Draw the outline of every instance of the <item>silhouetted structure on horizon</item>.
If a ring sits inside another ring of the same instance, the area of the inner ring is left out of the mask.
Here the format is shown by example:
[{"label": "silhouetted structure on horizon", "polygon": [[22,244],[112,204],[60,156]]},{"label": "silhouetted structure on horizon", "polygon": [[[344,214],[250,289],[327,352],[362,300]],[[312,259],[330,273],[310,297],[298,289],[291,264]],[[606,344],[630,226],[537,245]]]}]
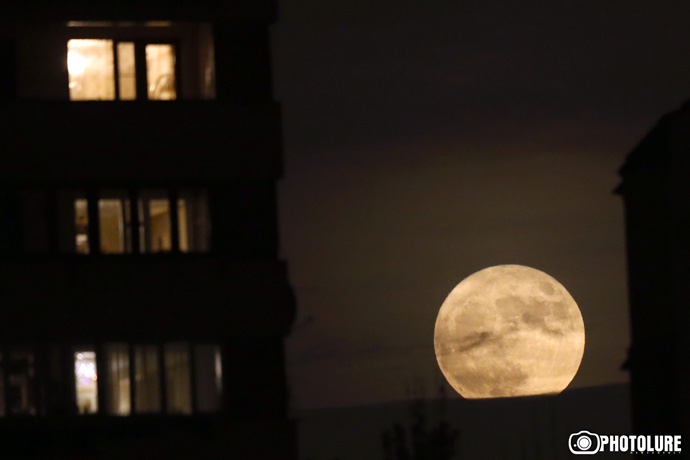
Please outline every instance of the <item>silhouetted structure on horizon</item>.
[{"label": "silhouetted structure on horizon", "polygon": [[294,319],[294,302],[284,263],[278,259],[276,183],[282,175],[280,109],[272,96],[268,28],[276,17],[276,2],[269,0],[92,1],[11,0],[3,2],[0,36],[0,458],[227,458],[287,460],[296,459],[295,425],[286,415],[287,399],[283,343]]},{"label": "silhouetted structure on horizon", "polygon": [[[616,384],[597,387],[569,389],[558,395],[472,400],[451,397],[447,401],[425,398],[415,401],[402,401],[359,406],[316,409],[297,412],[300,423],[300,452],[305,460],[355,459],[359,460],[451,458],[455,460],[519,460],[562,460],[575,458],[568,448],[570,435],[585,429],[595,433],[631,433],[629,384]],[[628,453],[612,454],[616,458],[631,458]],[[387,441],[380,435],[388,432]]]},{"label": "silhouetted structure on horizon", "polygon": [[627,364],[631,375],[632,408],[634,429],[639,434],[682,434],[686,440],[690,437],[690,175],[690,103],[686,103],[683,107],[664,116],[629,155],[620,171],[623,181],[617,192],[624,198],[626,225],[631,328],[632,343]]}]

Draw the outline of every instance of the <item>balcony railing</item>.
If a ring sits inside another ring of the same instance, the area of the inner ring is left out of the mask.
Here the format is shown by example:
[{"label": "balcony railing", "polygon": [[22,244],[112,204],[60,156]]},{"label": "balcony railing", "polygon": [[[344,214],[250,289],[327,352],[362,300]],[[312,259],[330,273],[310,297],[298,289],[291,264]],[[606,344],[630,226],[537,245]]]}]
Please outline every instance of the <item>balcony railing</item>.
[{"label": "balcony railing", "polygon": [[0,180],[4,183],[59,185],[70,183],[149,183],[153,181],[169,183],[210,182],[237,179],[266,179],[279,177],[282,172],[279,105],[275,104],[245,106],[227,105],[212,101],[99,102],[33,101],[0,106]]},{"label": "balcony railing", "polygon": [[18,20],[37,19],[59,21],[89,20],[94,21],[143,21],[160,20],[161,16],[168,20],[186,21],[217,20],[251,23],[272,21],[276,14],[276,0],[148,0],[144,2],[116,2],[105,0],[72,0],[68,2],[55,2],[47,0],[4,0],[3,11],[6,20]]},{"label": "balcony railing", "polygon": [[162,458],[174,460],[181,459],[213,459],[228,458],[290,460],[296,459],[296,424],[294,420],[280,417],[268,418],[240,419],[224,416],[162,416],[152,415],[129,417],[104,417],[91,415],[79,417],[62,417],[0,418],[0,454],[3,458],[53,459],[57,458],[84,459],[117,459]]},{"label": "balcony railing", "polygon": [[0,259],[0,335],[6,340],[71,339],[151,340],[168,337],[218,339],[232,335],[283,334],[288,331],[295,310],[284,264],[278,261],[230,261],[211,255],[160,255],[60,256],[13,257]]}]

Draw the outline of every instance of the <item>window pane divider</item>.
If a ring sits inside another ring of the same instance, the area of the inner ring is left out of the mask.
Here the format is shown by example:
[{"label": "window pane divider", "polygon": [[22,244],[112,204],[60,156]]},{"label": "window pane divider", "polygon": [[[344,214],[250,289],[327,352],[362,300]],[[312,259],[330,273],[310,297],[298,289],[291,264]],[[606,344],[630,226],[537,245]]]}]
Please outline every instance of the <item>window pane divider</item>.
[{"label": "window pane divider", "polygon": [[170,211],[171,237],[171,253],[180,253],[179,236],[179,228],[178,195],[177,189],[173,188],[169,190]]},{"label": "window pane divider", "polygon": [[101,254],[100,243],[100,228],[99,197],[99,192],[95,189],[88,189],[86,193],[87,203],[88,227],[89,254]]},{"label": "window pane divider", "polygon": [[160,399],[161,409],[160,413],[164,414],[168,414],[167,393],[167,379],[165,363],[165,343],[161,342],[157,345],[158,353],[159,371],[160,387]]},{"label": "window pane divider", "polygon": [[135,351],[135,347],[133,344],[127,343],[127,347],[129,360],[129,376],[130,382],[129,386],[130,394],[130,415],[137,413],[136,400],[136,395],[137,387],[136,380]]},{"label": "window pane divider", "polygon": [[46,392],[49,391],[50,387],[48,383],[48,376],[49,362],[48,349],[44,346],[35,346],[30,349],[34,356],[34,402],[37,415],[45,415],[47,412]]},{"label": "window pane divider", "polygon": [[104,414],[109,413],[107,392],[109,388],[108,364],[103,343],[97,343],[94,345],[94,349],[96,356],[96,368],[97,408],[98,406],[96,413]]},{"label": "window pane divider", "polygon": [[60,244],[59,239],[60,231],[59,233],[58,214],[58,208],[57,189],[53,187],[47,190],[46,224],[47,226],[49,238],[49,242],[48,251],[54,254],[59,253]]},{"label": "window pane divider", "polygon": [[114,79],[115,99],[117,101],[121,100],[120,95],[120,76],[119,59],[118,44],[121,42],[118,40],[113,40],[113,64],[114,68],[113,75]]},{"label": "window pane divider", "polygon": [[146,67],[147,69],[146,60],[146,42],[138,40],[139,41],[134,41],[135,53],[135,67],[136,71],[135,75],[136,81],[136,90],[137,100],[148,100],[148,85]]},{"label": "window pane divider", "polygon": [[194,343],[190,341],[188,344],[189,352],[189,375],[190,381],[191,403],[191,413],[194,414],[198,413],[197,389],[196,372],[196,365],[197,361],[196,350],[197,348]]},{"label": "window pane divider", "polygon": [[141,223],[139,219],[139,194],[137,189],[129,189],[130,221],[130,236],[131,252],[134,254],[141,254],[140,239],[140,227]]}]

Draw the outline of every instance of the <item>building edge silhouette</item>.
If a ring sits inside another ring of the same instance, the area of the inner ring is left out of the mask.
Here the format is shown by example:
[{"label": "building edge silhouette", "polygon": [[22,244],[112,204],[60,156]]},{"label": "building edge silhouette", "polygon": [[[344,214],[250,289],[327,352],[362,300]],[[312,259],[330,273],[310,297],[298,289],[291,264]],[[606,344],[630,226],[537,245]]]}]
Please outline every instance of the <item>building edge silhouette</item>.
[{"label": "building edge silhouette", "polygon": [[275,0],[84,1],[10,0],[4,4],[0,28],[0,309],[0,458],[190,458],[297,459],[296,426],[287,414],[288,398],[283,342],[295,319],[295,302],[284,261],[279,259],[276,184],[283,174],[280,107],[272,93],[269,28],[278,15]]},{"label": "building edge silhouette", "polygon": [[625,367],[630,371],[633,426],[636,434],[681,434],[685,439],[690,438],[690,364],[688,358],[690,350],[690,310],[687,303],[690,298],[690,285],[687,281],[690,270],[687,263],[690,258],[690,180],[690,102],[686,102],[682,107],[663,116],[651,130],[629,154],[619,172],[622,182],[615,192],[622,197],[624,201],[630,310],[631,345]]}]

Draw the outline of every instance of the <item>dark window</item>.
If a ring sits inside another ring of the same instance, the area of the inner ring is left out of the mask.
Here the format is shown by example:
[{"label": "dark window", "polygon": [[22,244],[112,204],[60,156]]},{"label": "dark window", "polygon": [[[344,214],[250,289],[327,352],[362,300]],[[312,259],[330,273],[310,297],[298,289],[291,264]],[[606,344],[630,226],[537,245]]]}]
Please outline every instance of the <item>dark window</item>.
[{"label": "dark window", "polygon": [[1,385],[3,402],[0,407],[2,415],[34,415],[37,413],[35,395],[35,374],[34,357],[33,353],[27,350],[11,350],[1,355],[1,371],[2,383]]}]

